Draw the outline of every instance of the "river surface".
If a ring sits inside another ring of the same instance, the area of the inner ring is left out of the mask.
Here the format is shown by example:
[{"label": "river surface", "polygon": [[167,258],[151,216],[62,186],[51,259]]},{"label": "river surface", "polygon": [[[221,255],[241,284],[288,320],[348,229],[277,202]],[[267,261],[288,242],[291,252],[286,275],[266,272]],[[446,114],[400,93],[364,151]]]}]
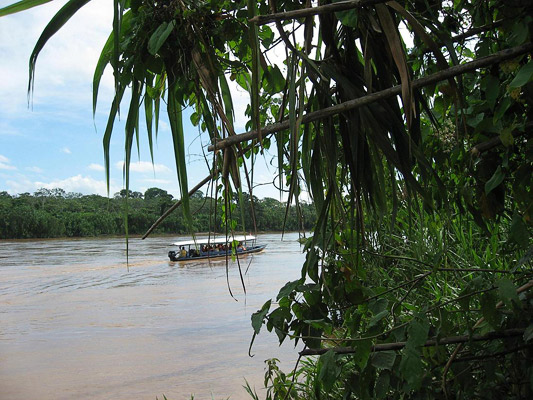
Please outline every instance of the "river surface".
[{"label": "river surface", "polygon": [[126,263],[125,238],[57,240],[0,241],[0,400],[123,399],[163,399],[164,394],[169,400],[196,399],[249,399],[243,388],[246,379],[263,399],[265,394],[262,384],[266,358],[279,357],[283,371],[290,371],[297,357],[297,351],[289,341],[279,348],[276,335],[263,328],[252,348],[253,359],[247,355],[252,332],[250,317],[268,298],[274,298],[285,283],[299,278],[304,257],[297,241],[298,234],[267,234],[258,236],[258,242],[268,244],[264,252],[243,257],[241,262],[246,288],[246,295],[241,286],[237,263],[229,263],[229,284],[235,299],[229,295],[225,261],[189,263],[168,262],[169,243],[179,237],[161,237],[129,240],[129,264]]}]

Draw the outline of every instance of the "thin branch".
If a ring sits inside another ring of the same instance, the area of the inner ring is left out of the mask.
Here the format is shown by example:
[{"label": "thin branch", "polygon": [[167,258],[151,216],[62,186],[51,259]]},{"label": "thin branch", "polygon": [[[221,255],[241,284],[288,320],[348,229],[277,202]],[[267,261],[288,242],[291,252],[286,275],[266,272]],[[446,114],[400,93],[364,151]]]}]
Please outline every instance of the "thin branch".
[{"label": "thin branch", "polygon": [[371,5],[384,3],[388,0],[347,0],[315,7],[311,7],[295,10],[284,12],[275,13],[267,15],[258,15],[248,21],[254,23],[255,23],[259,26],[272,22],[295,19],[328,13],[348,10],[356,8],[360,8]]},{"label": "thin branch", "polygon": [[398,285],[385,291],[373,296],[366,299],[365,298],[365,302],[367,302],[380,297],[386,294],[401,288],[407,286],[420,280],[423,279],[432,273],[434,271],[430,271],[420,275],[419,275],[413,279]]},{"label": "thin branch", "polygon": [[[478,27],[472,28],[461,34],[449,37],[452,43],[457,43],[466,40],[474,40],[473,36],[484,32],[493,30],[498,27],[502,25],[506,20],[501,19],[497,21]],[[432,50],[428,48],[423,50],[423,54],[430,53]],[[446,45],[441,41],[437,42],[437,44],[442,47]]]},{"label": "thin branch", "polygon": [[526,343],[526,344],[519,346],[513,348],[508,350],[495,353],[476,356],[466,357],[457,358],[452,361],[456,363],[459,362],[467,362],[487,359],[500,357],[509,354],[514,353],[527,348],[533,346],[533,343]]},{"label": "thin branch", "polygon": [[[419,89],[450,78],[459,75],[492,65],[500,62],[526,53],[533,50],[533,43],[531,42],[512,48],[500,51],[488,56],[463,64],[451,67],[412,82],[413,89]],[[401,84],[396,86],[358,98],[303,115],[301,123],[305,124],[341,113],[349,111],[401,94]],[[226,138],[208,147],[209,151],[219,150],[236,144],[245,141],[256,139],[258,135],[257,131],[250,131]],[[274,133],[285,130],[289,128],[289,120],[280,123],[269,125],[261,129],[261,134],[265,137]]]},{"label": "thin branch", "polygon": [[[440,339],[435,339],[427,340],[421,347],[432,347],[442,345],[447,345],[477,341],[487,341],[519,336],[525,332],[525,328],[517,328],[500,331],[493,331],[483,335],[471,335],[453,336]],[[338,354],[349,354],[354,353],[358,350],[352,347],[336,347],[332,348],[312,349],[303,350],[299,354],[303,356],[321,355],[331,350]],[[393,343],[386,343],[373,345],[371,348],[371,352],[375,352],[395,350],[401,350],[406,346],[407,342],[397,342]]]},{"label": "thin branch", "polygon": [[[484,142],[478,144],[473,147],[470,151],[473,156],[477,156],[484,152],[489,150],[502,144],[502,141],[499,135],[490,139]],[[516,138],[527,134],[529,130],[533,128],[533,122],[529,122],[525,124],[523,132],[516,130],[512,131],[512,137]]]},{"label": "thin branch", "polygon": [[[142,239],[145,239],[161,222],[177,208],[182,204],[182,199],[180,199],[172,206],[162,215],[158,218],[142,237]],[[187,193],[189,197],[195,193],[202,187],[217,175],[219,171],[215,168],[211,173]]]},{"label": "thin branch", "polygon": [[[453,363],[462,347],[462,343],[460,342],[450,357],[444,368],[442,376],[442,380],[441,387],[446,399],[448,399],[447,383],[447,379],[446,377],[452,363]],[[516,291],[516,293],[519,294],[532,288],[533,286],[533,280],[531,280],[520,287]],[[473,330],[480,326],[483,321],[484,321],[484,317],[482,317],[475,324],[472,329]],[[495,307],[497,309],[503,306],[503,301],[499,301]]]}]

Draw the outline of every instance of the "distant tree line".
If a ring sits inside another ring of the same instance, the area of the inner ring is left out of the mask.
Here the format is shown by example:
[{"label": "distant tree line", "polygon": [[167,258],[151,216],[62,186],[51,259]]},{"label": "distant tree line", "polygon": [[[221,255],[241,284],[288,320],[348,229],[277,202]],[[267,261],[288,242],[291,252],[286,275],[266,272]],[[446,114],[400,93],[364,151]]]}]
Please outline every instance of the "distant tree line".
[{"label": "distant tree line", "polygon": [[[62,189],[46,189],[42,188],[32,194],[26,193],[13,196],[5,192],[0,192],[0,239],[48,238],[61,237],[87,237],[103,235],[120,235],[125,233],[126,211],[129,234],[144,234],[158,218],[177,201],[167,191],[157,188],[151,188],[142,193],[123,189],[111,198],[98,195],[83,195],[79,193],[66,192]],[[284,203],[272,198],[257,199],[254,195],[253,214],[250,198],[246,193],[240,197],[236,195],[231,206],[232,227],[237,230],[244,230],[254,231],[254,219],[258,231],[270,231],[310,229],[315,221],[315,213],[312,205],[305,203],[289,208],[284,226],[283,222],[287,211]],[[222,202],[198,192],[191,199],[191,209],[193,213],[193,229],[197,232],[211,231],[224,232],[225,208]],[[188,233],[189,229],[179,207],[159,225],[154,233],[172,233],[179,234]]]}]

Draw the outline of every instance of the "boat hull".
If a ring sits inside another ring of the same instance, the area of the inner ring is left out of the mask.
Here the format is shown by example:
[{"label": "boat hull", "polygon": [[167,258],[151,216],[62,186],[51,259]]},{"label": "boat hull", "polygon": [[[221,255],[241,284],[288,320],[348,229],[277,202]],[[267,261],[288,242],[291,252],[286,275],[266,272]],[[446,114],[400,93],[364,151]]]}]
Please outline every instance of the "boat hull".
[{"label": "boat hull", "polygon": [[[231,257],[231,251],[221,251],[201,252],[196,255],[188,255],[182,258],[179,254],[179,251],[169,251],[168,256],[171,261],[194,261],[208,259],[219,259],[226,258],[226,256]],[[258,245],[252,247],[245,250],[239,249],[237,250],[236,255],[239,256],[259,252],[265,249],[266,245]]]}]

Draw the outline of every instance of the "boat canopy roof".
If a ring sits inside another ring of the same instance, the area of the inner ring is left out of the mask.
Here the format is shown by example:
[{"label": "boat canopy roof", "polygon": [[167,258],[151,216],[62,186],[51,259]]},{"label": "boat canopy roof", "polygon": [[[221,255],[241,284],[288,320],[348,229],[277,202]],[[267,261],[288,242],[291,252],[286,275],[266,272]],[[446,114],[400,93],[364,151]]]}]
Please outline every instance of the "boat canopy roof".
[{"label": "boat canopy roof", "polygon": [[242,242],[254,240],[257,238],[254,236],[249,235],[245,236],[241,235],[242,236],[228,236],[228,238],[224,237],[216,237],[200,238],[193,240],[179,241],[171,244],[178,246],[203,245],[208,244],[210,245],[217,244],[226,244],[235,241]]}]

